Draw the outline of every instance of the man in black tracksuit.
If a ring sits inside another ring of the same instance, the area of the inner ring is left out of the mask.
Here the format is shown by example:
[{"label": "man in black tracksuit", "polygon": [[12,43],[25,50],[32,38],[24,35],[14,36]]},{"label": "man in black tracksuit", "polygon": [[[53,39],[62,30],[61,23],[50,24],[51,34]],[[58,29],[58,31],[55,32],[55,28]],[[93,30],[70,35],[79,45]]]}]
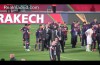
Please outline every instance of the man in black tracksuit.
[{"label": "man in black tracksuit", "polygon": [[46,37],[45,41],[47,49],[48,50],[50,46],[50,37],[51,37],[50,33],[50,29],[47,25],[46,28]]}]

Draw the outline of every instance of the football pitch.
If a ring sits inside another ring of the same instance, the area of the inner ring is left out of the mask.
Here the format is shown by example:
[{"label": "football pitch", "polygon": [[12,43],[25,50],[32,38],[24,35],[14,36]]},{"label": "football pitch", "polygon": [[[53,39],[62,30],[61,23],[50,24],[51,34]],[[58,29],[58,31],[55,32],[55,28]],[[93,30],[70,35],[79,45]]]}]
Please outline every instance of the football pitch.
[{"label": "football pitch", "polygon": [[[36,29],[40,26],[37,24],[32,24],[31,26],[30,33],[31,31],[30,44],[31,47],[29,52],[24,50],[22,43],[23,43],[22,40],[22,31],[21,33],[20,28],[24,26],[24,24],[9,24],[11,25],[5,24],[1,24],[0,27],[0,59],[3,58],[5,58],[6,61],[9,61],[10,57],[9,59],[9,54],[13,53],[15,54],[15,58],[20,61],[20,59],[22,59],[23,58],[27,60],[25,61],[50,61],[49,53],[50,52],[45,49],[45,51],[37,51],[39,50],[34,51],[34,45],[36,41],[35,40],[35,33]],[[95,61],[100,60],[100,56],[98,52],[98,50],[97,50],[94,52],[87,52],[86,53],[85,48],[81,48],[81,44],[79,40],[79,36],[78,38],[78,42],[76,46],[76,48],[71,48],[70,38],[71,36],[70,37],[70,32],[68,32],[68,40],[66,42],[65,53],[61,53],[61,61],[93,61],[91,60]],[[68,25],[69,31],[70,29],[70,25]]]}]

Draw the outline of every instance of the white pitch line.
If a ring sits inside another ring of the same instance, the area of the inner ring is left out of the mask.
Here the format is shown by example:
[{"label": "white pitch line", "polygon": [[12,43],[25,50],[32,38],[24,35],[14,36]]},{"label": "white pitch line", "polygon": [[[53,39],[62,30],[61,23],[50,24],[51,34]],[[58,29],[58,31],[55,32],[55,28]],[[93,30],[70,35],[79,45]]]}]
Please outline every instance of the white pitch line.
[{"label": "white pitch line", "polygon": [[60,57],[72,60],[79,60],[81,59],[76,59],[65,57],[62,56]]}]

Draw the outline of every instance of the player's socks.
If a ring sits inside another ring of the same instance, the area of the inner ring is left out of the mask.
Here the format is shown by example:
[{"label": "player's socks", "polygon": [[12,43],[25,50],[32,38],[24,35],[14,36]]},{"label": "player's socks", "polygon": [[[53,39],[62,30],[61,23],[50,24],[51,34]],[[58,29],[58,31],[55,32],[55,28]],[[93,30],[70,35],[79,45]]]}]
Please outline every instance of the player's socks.
[{"label": "player's socks", "polygon": [[30,43],[28,44],[29,48],[31,48]]},{"label": "player's socks", "polygon": [[26,45],[26,49],[29,49],[29,46],[27,42]]},{"label": "player's socks", "polygon": [[40,51],[40,44],[38,44],[39,47],[38,47]]},{"label": "player's socks", "polygon": [[37,46],[37,45],[36,43],[35,46],[35,50]]},{"label": "player's socks", "polygon": [[23,47],[25,48],[25,43],[23,43]]}]

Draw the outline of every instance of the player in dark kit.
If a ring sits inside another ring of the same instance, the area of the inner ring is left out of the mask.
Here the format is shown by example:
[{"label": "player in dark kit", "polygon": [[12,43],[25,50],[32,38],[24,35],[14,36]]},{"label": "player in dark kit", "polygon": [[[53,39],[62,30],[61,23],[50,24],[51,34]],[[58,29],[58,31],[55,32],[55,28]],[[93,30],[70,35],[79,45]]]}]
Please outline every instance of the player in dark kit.
[{"label": "player in dark kit", "polygon": [[21,30],[23,33],[23,44],[25,49],[26,47],[26,51],[31,51],[29,49],[29,45],[30,41],[29,43],[30,36],[29,27],[30,29],[30,24],[25,24],[25,25]]},{"label": "player in dark kit", "polygon": [[48,23],[46,26],[46,37],[45,41],[47,49],[48,50],[50,46],[50,38],[51,34],[50,36],[51,33]]},{"label": "player in dark kit", "polygon": [[76,25],[79,38],[80,38],[80,43],[81,41],[81,34],[80,23],[81,22],[77,21]]},{"label": "player in dark kit", "polygon": [[96,29],[97,31],[97,26],[92,26],[94,27],[92,37],[92,43],[91,47],[92,51],[96,51],[96,44],[97,36]]},{"label": "player in dark kit", "polygon": [[81,46],[82,48],[87,45],[86,38],[86,37],[85,33],[88,28],[85,21],[84,23],[83,21],[82,30],[82,34],[81,32],[82,38],[82,42]]},{"label": "player in dark kit", "polygon": [[97,33],[96,33],[98,22],[96,18],[94,18],[94,21],[90,23],[91,24],[89,25],[94,27],[93,31],[92,40],[93,40],[92,44],[91,48],[92,46],[91,50],[92,48],[92,51],[96,51],[96,45],[97,35],[96,37]]},{"label": "player in dark kit", "polygon": [[28,24],[25,24],[24,27],[23,27],[19,30],[22,31],[23,35],[23,45],[25,49],[25,42],[24,33],[26,28]]},{"label": "player in dark kit", "polygon": [[[43,28],[42,30],[42,25],[40,23],[39,28],[39,30],[38,28],[36,34],[37,40],[36,40],[38,43],[38,48],[39,46],[38,50],[41,51],[42,40],[42,36],[43,32],[42,33]],[[37,43],[35,46],[35,50],[37,45]]]},{"label": "player in dark kit", "polygon": [[39,44],[40,46],[38,47],[42,46],[41,51],[44,51],[44,47],[46,35],[46,31],[44,27],[44,25],[40,25],[40,28],[38,30],[39,40]]},{"label": "player in dark kit", "polygon": [[68,31],[68,27],[67,24],[64,24],[63,28],[62,29],[64,30],[62,30],[64,34],[64,48],[65,46],[66,40],[68,39],[67,35]]},{"label": "player in dark kit", "polygon": [[77,31],[77,27],[74,27],[71,31],[71,40],[72,48],[75,48],[77,42],[77,38],[78,32]]},{"label": "player in dark kit", "polygon": [[74,20],[71,25],[71,29],[73,29],[76,23]]},{"label": "player in dark kit", "polygon": [[38,50],[40,49],[39,45],[40,47],[39,40],[39,29],[37,29],[35,34],[36,36],[36,42],[34,50],[36,50],[37,44],[38,46]]},{"label": "player in dark kit", "polygon": [[24,35],[26,47],[26,51],[30,51],[29,47],[30,41],[29,43],[30,39],[30,33],[29,28],[30,30],[30,24],[28,24],[25,30]]}]

